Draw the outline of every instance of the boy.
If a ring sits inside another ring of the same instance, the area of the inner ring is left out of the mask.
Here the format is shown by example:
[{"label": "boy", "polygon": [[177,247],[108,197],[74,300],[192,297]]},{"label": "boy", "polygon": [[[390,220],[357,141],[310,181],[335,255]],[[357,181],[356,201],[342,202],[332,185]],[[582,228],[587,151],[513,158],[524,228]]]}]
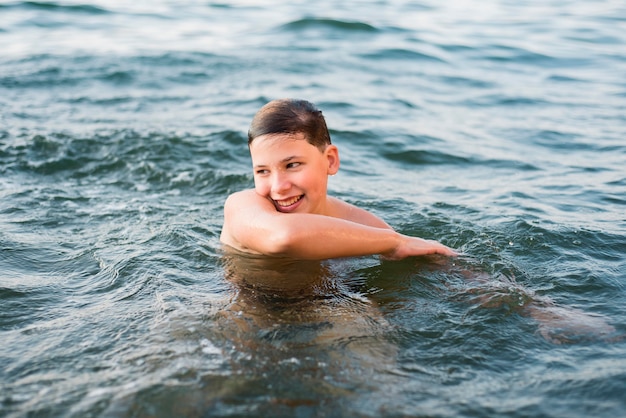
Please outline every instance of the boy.
[{"label": "boy", "polygon": [[332,258],[379,254],[387,259],[398,260],[406,257],[432,254],[457,255],[454,251],[438,242],[399,234],[381,219],[369,212],[327,195],[327,176],[337,173],[340,163],[338,149],[333,145],[322,112],[305,100],[282,99],[273,101],[262,107],[254,117],[248,132],[248,143],[253,166],[255,188],[234,193],[226,200],[224,208],[224,223],[220,239],[224,244],[240,251],[264,255],[316,260]]}]

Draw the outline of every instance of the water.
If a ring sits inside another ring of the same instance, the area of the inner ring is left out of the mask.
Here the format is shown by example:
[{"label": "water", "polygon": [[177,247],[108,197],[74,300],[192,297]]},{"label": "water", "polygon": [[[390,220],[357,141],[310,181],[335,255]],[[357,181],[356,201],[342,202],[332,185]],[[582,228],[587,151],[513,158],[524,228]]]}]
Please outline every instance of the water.
[{"label": "water", "polygon": [[[626,414],[626,313],[626,168],[626,8],[621,1],[426,1],[292,2],[282,6],[269,1],[65,1],[0,1],[0,416],[247,416],[614,417]],[[252,115],[267,101],[281,96],[310,99],[324,111],[343,164],[330,183],[330,193],[375,212],[401,232],[437,239],[466,253],[458,260],[429,259],[382,263],[375,257],[308,263],[223,257],[219,242],[223,202],[229,193],[252,185],[245,134]]]}]

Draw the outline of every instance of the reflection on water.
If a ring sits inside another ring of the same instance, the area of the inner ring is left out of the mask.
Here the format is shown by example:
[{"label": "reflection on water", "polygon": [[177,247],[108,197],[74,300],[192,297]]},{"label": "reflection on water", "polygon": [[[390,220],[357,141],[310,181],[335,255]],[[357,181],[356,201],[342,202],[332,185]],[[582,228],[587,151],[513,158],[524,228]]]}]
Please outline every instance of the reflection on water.
[{"label": "reflection on water", "polygon": [[[392,330],[378,306],[375,297],[364,292],[365,282],[354,278],[360,271],[342,272],[341,261],[305,261],[269,258],[231,252],[223,258],[227,278],[237,289],[229,309],[222,312],[223,319],[235,325],[235,341],[256,350],[264,345],[279,350],[307,344],[360,347],[354,351],[368,352],[373,357],[382,344],[386,352],[395,351],[385,339]],[[610,340],[615,338],[615,328],[609,324],[607,318],[555,302],[516,281],[514,272],[506,271],[487,273],[474,259],[451,260],[434,256],[412,265],[412,274],[434,269],[439,270],[441,283],[446,292],[438,297],[470,303],[470,310],[479,308],[498,309],[532,318],[536,323],[538,333],[549,342],[559,344],[590,340]],[[379,360],[373,359],[375,364],[380,364]]]},{"label": "reflection on water", "polygon": [[[385,276],[389,268],[394,270],[392,277],[399,278],[398,269],[408,268],[408,276],[428,275],[428,270],[435,270],[438,283],[432,284],[431,302],[436,304],[446,300],[462,305],[469,304],[468,312],[477,309],[504,309],[505,314],[513,313],[534,319],[538,334],[549,342],[559,344],[583,341],[608,340],[615,336],[615,330],[604,318],[556,303],[516,282],[513,275],[487,273],[474,259],[454,260],[436,257],[415,260],[392,267],[387,263],[366,267],[351,264],[355,260],[307,261],[269,258],[231,252],[223,257],[224,271],[234,290],[232,301],[217,316],[220,337],[232,344],[230,358],[233,374],[242,378],[242,386],[226,397],[234,402],[239,390],[263,393],[264,404],[305,407],[319,406],[331,398],[340,402],[360,403],[359,393],[379,392],[385,387],[401,385],[406,378],[403,367],[397,359],[403,349],[396,342],[396,325],[383,314],[399,301],[379,301],[372,287],[372,275]],[[398,295],[402,293],[398,283],[388,283],[390,293]],[[380,408],[385,400],[379,400],[374,407]],[[382,279],[375,284],[385,286]],[[379,302],[387,305],[382,310]]]},{"label": "reflection on water", "polygon": [[345,402],[365,390],[370,391],[387,375],[397,373],[394,369],[397,347],[386,338],[391,328],[374,302],[363,293],[364,280],[342,277],[346,269],[341,260],[323,261],[304,261],[281,258],[269,258],[234,252],[224,255],[223,263],[226,276],[235,290],[230,304],[218,314],[217,321],[221,337],[228,340],[235,352],[232,358],[233,373],[243,375],[270,391],[271,404],[299,405],[318,404],[343,393]]},{"label": "reflection on water", "polygon": [[458,299],[468,301],[474,308],[500,308],[510,312],[529,317],[536,321],[539,334],[548,341],[555,344],[564,344],[585,341],[602,340],[609,341],[617,339],[616,330],[604,316],[588,313],[576,308],[558,304],[548,297],[540,295],[517,282],[512,271],[502,272],[495,277],[481,270],[469,260],[459,260],[449,272],[461,276],[463,280],[463,286],[450,285],[450,288]]}]

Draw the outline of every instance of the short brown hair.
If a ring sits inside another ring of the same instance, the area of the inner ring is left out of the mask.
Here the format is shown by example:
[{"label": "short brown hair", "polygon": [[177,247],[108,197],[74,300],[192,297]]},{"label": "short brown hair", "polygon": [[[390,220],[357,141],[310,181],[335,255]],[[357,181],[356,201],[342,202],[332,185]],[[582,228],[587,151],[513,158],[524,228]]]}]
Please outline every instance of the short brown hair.
[{"label": "short brown hair", "polygon": [[295,99],[278,99],[270,102],[265,105],[257,112],[252,121],[248,133],[248,145],[250,146],[254,139],[262,135],[281,134],[295,134],[302,133],[308,142],[322,150],[331,143],[330,135],[322,112],[313,104],[305,100]]}]

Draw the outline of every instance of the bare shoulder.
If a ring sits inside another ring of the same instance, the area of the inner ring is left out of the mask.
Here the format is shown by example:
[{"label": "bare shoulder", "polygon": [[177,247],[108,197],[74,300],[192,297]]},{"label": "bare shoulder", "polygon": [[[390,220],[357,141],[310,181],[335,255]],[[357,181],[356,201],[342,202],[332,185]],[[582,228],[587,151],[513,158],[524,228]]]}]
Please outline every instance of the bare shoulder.
[{"label": "bare shoulder", "polygon": [[370,212],[366,210],[349,203],[333,197],[329,197],[329,202],[332,209],[332,216],[344,219],[353,222],[373,227],[391,229],[391,227],[382,219]]}]

